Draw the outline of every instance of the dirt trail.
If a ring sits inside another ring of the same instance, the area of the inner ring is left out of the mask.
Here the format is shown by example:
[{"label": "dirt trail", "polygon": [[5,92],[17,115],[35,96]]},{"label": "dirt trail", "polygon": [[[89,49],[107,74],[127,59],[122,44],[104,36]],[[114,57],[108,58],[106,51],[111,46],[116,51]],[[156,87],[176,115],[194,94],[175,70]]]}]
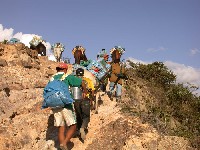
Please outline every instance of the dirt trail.
[{"label": "dirt trail", "polygon": [[102,93],[101,91],[100,95],[102,103],[99,107],[97,115],[93,111],[91,114],[91,120],[89,126],[89,131],[86,137],[86,139],[83,144],[78,138],[74,138],[70,141],[73,142],[72,150],[82,150],[109,149],[109,150],[113,149],[120,150],[118,149],[129,150],[162,150],[175,149],[180,150],[193,149],[188,145],[188,141],[181,137],[169,136],[164,136],[159,134],[157,130],[147,123],[142,123],[141,119],[137,117],[129,116],[124,116],[120,111],[120,107],[118,107],[115,100],[111,101],[107,95]]},{"label": "dirt trail", "polygon": [[95,112],[91,112],[91,120],[88,129],[88,134],[86,135],[86,139],[83,144],[79,139],[80,138],[74,138],[71,140],[74,144],[74,147],[71,149],[74,150],[82,150],[86,149],[88,145],[92,143],[94,139],[96,139],[100,133],[101,132],[100,129],[108,124],[112,121],[114,121],[121,117],[120,113],[119,112],[120,108],[116,106],[116,102],[114,101],[110,101],[109,97],[105,94],[102,92],[101,92],[97,94],[100,94],[101,96],[101,100],[99,100],[103,103],[99,106],[98,113],[98,114],[93,113]]}]

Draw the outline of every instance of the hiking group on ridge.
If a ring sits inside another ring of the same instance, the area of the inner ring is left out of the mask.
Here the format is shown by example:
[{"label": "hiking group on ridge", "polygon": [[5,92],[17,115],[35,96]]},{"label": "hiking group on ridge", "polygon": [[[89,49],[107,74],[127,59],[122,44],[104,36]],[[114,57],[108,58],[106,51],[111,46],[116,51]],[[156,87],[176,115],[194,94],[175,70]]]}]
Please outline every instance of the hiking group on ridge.
[{"label": "hiking group on ridge", "polygon": [[[108,62],[109,55],[107,53],[104,48],[97,56],[97,61],[79,61],[82,65],[78,64],[74,64],[74,68],[71,74],[68,74],[68,64],[63,62],[59,62],[56,68],[57,74],[53,75],[49,82],[44,89],[43,97],[44,97],[42,108],[46,108],[50,107],[54,115],[54,126],[58,127],[58,133],[59,149],[63,150],[67,150],[69,148],[67,146],[73,136],[78,135],[83,142],[86,138],[86,135],[88,131],[88,125],[90,121],[90,112],[94,106],[96,91],[97,93],[99,89],[106,93],[106,86],[110,81],[108,95],[111,100],[113,99],[113,96],[116,96],[116,101],[120,101],[121,98],[122,82],[123,79],[127,79],[125,72],[125,67],[120,64],[120,58],[125,50],[124,48],[118,47],[117,46],[110,50],[111,53],[112,61]],[[94,73],[98,72],[100,74],[96,74],[97,83],[93,82],[90,77],[86,77],[86,71],[92,69],[93,69]],[[60,84],[60,88],[68,88],[63,90],[54,89],[53,82]],[[68,94],[64,93],[68,91]],[[51,103],[55,103],[52,106]],[[50,83],[52,85],[50,88]],[[87,66],[92,65],[89,67]]]}]

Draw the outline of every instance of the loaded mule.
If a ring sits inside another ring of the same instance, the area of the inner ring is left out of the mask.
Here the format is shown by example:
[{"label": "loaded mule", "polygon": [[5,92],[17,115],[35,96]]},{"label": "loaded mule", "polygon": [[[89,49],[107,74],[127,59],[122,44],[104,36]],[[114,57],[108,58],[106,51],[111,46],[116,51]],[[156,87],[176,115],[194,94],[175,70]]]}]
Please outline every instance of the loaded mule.
[{"label": "loaded mule", "polygon": [[46,56],[46,48],[44,44],[42,43],[45,42],[41,37],[35,36],[34,36],[32,40],[29,42],[30,46],[30,49],[35,50],[36,50],[38,54],[42,56]]},{"label": "loaded mule", "polygon": [[30,45],[30,49],[35,50],[39,53],[37,54],[40,54],[42,56],[46,56],[46,49],[45,45],[41,42],[39,42],[37,46],[33,45]]},{"label": "loaded mule", "polygon": [[55,57],[57,62],[60,62],[61,60],[62,54],[65,48],[63,44],[61,43],[56,43],[54,44],[53,44],[51,48],[54,54],[54,58]]},{"label": "loaded mule", "polygon": [[111,69],[111,74],[109,80],[110,81],[109,86],[109,91],[108,95],[111,100],[113,100],[113,97],[115,97],[117,102],[118,101],[121,99],[122,91],[122,84],[124,79],[127,80],[127,76],[125,72],[125,68],[124,64],[120,61],[122,55],[125,51],[125,49],[120,47],[121,46],[116,46],[110,50],[111,58],[112,56]]},{"label": "loaded mule", "polygon": [[[85,54],[85,50],[84,48],[80,46],[76,46],[72,51],[72,53],[74,56],[75,60],[75,64],[73,64],[73,72],[75,72],[75,70],[79,68],[83,68],[84,70],[84,77],[88,79],[87,80],[88,84],[92,84],[92,86],[88,87],[89,97],[91,101],[91,106],[92,110],[95,110],[95,113],[98,113],[98,97],[96,96],[100,89],[100,85],[106,78],[107,80],[110,70],[110,66],[104,66],[101,61],[91,60],[87,60],[87,58]],[[93,86],[95,88],[90,88]]]}]

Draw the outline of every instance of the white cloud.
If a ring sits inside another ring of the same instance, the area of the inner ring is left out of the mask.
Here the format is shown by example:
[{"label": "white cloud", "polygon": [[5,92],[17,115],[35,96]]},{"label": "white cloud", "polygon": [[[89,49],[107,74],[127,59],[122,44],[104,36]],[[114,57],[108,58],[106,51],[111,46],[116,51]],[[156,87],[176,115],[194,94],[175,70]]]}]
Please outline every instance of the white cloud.
[{"label": "white cloud", "polygon": [[34,36],[41,37],[41,36],[34,34],[22,34],[22,32],[18,32],[20,33],[16,33],[13,37],[18,38],[20,41],[21,42],[25,44],[26,46],[30,47],[29,41],[30,42]]},{"label": "white cloud", "polygon": [[197,54],[200,53],[200,50],[196,48],[194,48],[190,50],[190,53],[192,56]]},{"label": "white cloud", "polygon": [[148,64],[153,62],[147,62],[133,58],[130,57],[126,60],[129,60],[135,63]]},{"label": "white cloud", "polygon": [[162,47],[156,48],[148,48],[147,51],[150,52],[154,52],[163,51],[167,50],[167,48],[160,46]]},{"label": "white cloud", "polygon": [[[187,65],[176,63],[171,61],[167,61],[163,63],[170,69],[170,71],[171,69],[176,76],[177,74],[177,81],[178,83],[182,83],[184,84],[189,83],[200,88],[200,68],[194,68],[190,66],[185,66]],[[153,63],[151,62],[147,62],[139,60],[132,58],[127,58],[130,60],[135,63],[139,63],[146,64]],[[200,89],[198,89],[198,90],[193,93],[197,93],[200,97]]]},{"label": "white cloud", "polygon": [[[147,64],[152,63],[150,62],[144,62],[144,61],[133,58],[129,57],[130,58],[127,58],[125,62],[128,60],[134,63]],[[131,67],[128,62],[127,64],[126,62],[126,67],[129,68]]]},{"label": "white cloud", "polygon": [[13,35],[13,31],[14,31],[12,28],[8,29],[3,29],[3,25],[1,23],[0,25],[0,41],[9,40],[11,39]]},{"label": "white cloud", "polygon": [[[200,88],[200,68],[194,68],[190,66],[187,66],[183,64],[179,64],[174,62],[168,61],[166,61],[165,64],[168,68],[172,70],[177,76],[177,82],[182,83],[189,83]],[[199,96],[200,94],[200,89],[199,89],[195,92],[197,92]]]},{"label": "white cloud", "polygon": [[[43,37],[35,34],[24,34],[21,32],[19,32],[13,35],[14,29],[10,28],[11,29],[4,29],[2,24],[0,24],[0,42],[6,40],[10,40],[12,38],[16,38],[20,40],[20,42],[24,43],[26,46],[30,47],[29,41],[30,42],[34,36],[41,37],[41,38]],[[47,56],[49,56],[49,59],[54,60],[52,57],[55,57],[50,55],[53,55],[51,49],[51,44],[48,42],[43,42],[43,43],[45,46],[47,50]]]}]

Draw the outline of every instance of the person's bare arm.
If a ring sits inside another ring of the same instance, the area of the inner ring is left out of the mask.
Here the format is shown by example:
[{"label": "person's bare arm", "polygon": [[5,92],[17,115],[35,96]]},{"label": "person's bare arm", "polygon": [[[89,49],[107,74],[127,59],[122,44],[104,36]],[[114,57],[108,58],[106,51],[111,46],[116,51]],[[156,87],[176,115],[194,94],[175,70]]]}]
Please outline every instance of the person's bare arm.
[{"label": "person's bare arm", "polygon": [[84,80],[82,80],[82,86],[81,84],[83,91],[83,98],[85,98],[87,94],[87,92],[86,81]]}]

